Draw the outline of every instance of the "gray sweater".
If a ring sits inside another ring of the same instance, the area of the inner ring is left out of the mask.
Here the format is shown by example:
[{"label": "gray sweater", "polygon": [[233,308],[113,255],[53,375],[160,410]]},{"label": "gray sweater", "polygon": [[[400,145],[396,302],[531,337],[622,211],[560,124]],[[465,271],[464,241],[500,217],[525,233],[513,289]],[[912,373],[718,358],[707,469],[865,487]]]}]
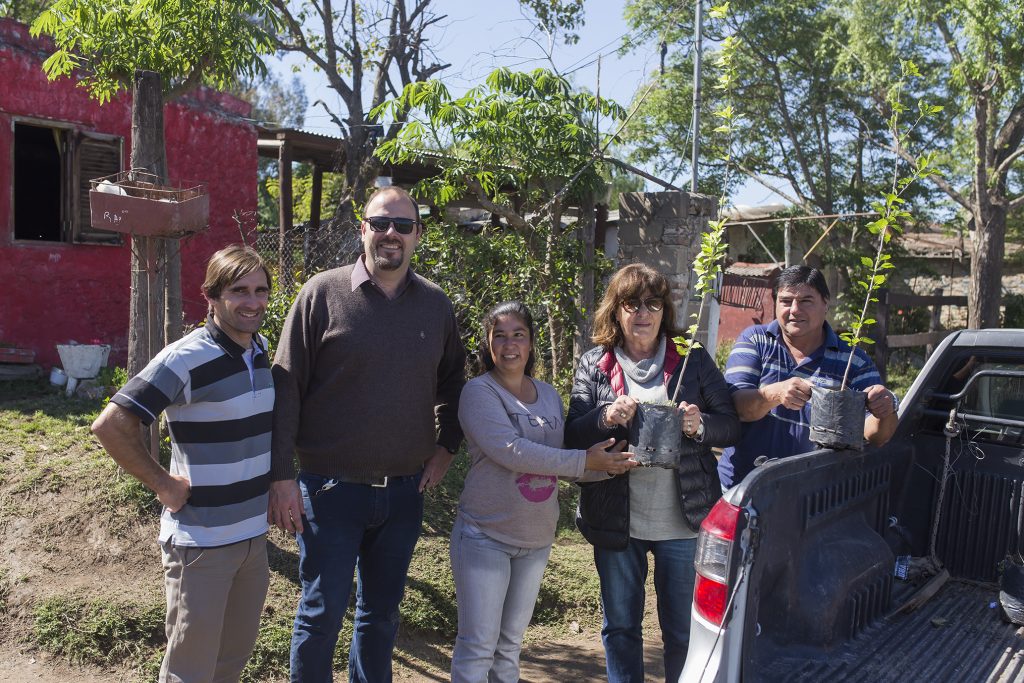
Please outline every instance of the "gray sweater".
[{"label": "gray sweater", "polygon": [[459,395],[464,382],[465,355],[451,303],[438,286],[413,274],[406,288],[394,299],[388,299],[371,280],[352,288],[352,265],[318,273],[304,285],[289,312],[274,359],[273,374],[276,393],[272,441],[271,481],[293,478],[295,455],[302,470],[323,476],[394,476],[415,474],[435,451],[435,443],[455,449],[463,437],[457,420]]},{"label": "gray sweater", "polygon": [[562,449],[564,421],[562,401],[555,389],[544,382],[533,380],[538,396],[534,403],[524,403],[498,384],[488,372],[467,382],[460,401],[459,418],[467,439],[471,462],[459,504],[459,513],[470,523],[495,540],[521,548],[539,548],[553,543],[558,517],[558,477],[580,478],[584,473],[587,451]]}]

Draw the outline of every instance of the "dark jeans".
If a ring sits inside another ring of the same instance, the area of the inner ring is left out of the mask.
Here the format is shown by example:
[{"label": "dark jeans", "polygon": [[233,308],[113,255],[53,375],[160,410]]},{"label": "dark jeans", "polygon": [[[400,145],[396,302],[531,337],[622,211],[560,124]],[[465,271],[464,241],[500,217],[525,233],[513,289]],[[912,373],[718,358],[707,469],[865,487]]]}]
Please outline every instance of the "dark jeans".
[{"label": "dark jeans", "polygon": [[379,488],[361,484],[333,483],[325,477],[303,472],[298,477],[304,505],[304,532],[298,537],[300,578],[302,593],[294,623],[291,647],[291,678],[292,682],[317,683],[332,681],[332,657],[350,597],[353,571],[357,571],[357,588],[353,635],[349,657],[349,681],[377,683],[392,681],[391,658],[399,620],[399,608],[414,547],[419,536],[423,510],[423,498],[418,489],[420,475],[390,478],[387,487]]},{"label": "dark jeans", "polygon": [[695,578],[694,559],[696,539],[657,541],[647,541],[630,538],[626,550],[616,551],[595,548],[595,562],[600,578],[602,606],[604,615],[602,637],[605,648],[608,683],[644,683],[642,624],[645,601],[645,584],[648,573],[648,551],[654,554],[654,583],[657,596],[657,606],[663,641],[666,681],[676,683],[683,668],[688,648],[692,598]]}]

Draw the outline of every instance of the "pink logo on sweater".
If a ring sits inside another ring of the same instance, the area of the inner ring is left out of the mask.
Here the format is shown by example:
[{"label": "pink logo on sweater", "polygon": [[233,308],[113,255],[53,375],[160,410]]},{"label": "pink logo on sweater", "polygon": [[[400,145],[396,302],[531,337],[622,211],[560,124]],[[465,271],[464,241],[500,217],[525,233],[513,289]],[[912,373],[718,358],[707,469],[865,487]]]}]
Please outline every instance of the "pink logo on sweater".
[{"label": "pink logo on sweater", "polygon": [[557,486],[557,477],[550,475],[522,474],[516,481],[520,492],[528,501],[538,503],[549,499],[556,490]]}]

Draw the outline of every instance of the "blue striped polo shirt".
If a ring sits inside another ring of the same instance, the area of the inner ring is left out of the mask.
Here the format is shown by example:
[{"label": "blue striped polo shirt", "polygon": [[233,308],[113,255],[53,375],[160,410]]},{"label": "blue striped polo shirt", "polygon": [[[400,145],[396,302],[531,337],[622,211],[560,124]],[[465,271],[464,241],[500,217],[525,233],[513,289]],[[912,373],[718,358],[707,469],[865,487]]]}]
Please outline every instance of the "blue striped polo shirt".
[{"label": "blue striped polo shirt", "polygon": [[[728,359],[724,375],[731,392],[743,389],[753,389],[797,377],[819,386],[836,389],[841,385],[851,347],[839,338],[828,323],[824,323],[825,340],[822,346],[798,364],[783,340],[779,322],[773,321],[767,325],[754,325],[744,330],[736,341]],[[741,440],[736,446],[725,449],[717,467],[723,486],[730,486],[742,480],[753,468],[754,459],[762,455],[772,458],[780,458],[811,451],[815,448],[809,440],[810,402],[798,411],[777,405],[766,416],[755,422],[744,422]],[[851,366],[848,387],[862,391],[882,381],[872,361],[861,348],[856,348]]]},{"label": "blue striped polo shirt", "polygon": [[163,509],[159,540],[182,546],[215,547],[250,539],[266,532],[274,386],[268,362],[265,339],[257,334],[252,346],[251,373],[242,348],[210,321],[182,339],[164,348],[139,375],[130,380],[111,400],[140,417],[144,424],[150,424],[164,411],[173,447],[169,472],[189,478],[192,492],[186,504],[176,513]]}]

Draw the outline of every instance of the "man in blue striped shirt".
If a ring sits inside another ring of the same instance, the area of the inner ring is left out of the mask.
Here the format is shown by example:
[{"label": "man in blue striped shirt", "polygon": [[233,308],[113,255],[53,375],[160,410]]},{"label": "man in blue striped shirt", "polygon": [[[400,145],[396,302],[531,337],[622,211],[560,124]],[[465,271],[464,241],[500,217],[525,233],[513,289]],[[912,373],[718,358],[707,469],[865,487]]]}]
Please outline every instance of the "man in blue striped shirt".
[{"label": "man in blue striped shirt", "polygon": [[[210,305],[206,325],[163,349],[140,374],[130,380],[113,398],[91,427],[103,446],[119,465],[156,493],[164,508],[161,516],[159,542],[161,546],[167,597],[166,631],[168,643],[159,678],[160,683],[190,681],[237,682],[254,646],[269,581],[266,541],[272,418],[274,391],[264,340],[257,332],[265,315],[270,289],[269,273],[259,255],[250,248],[234,244],[211,256],[202,292]],[[169,471],[151,458],[141,438],[141,426],[156,420],[164,412],[173,447]]]},{"label": "man in blue striped shirt", "polygon": [[[744,330],[734,344],[724,374],[743,425],[743,435],[738,445],[725,450],[719,464],[719,473],[724,488],[734,485],[752,470],[757,457],[780,458],[813,450],[809,437],[811,384],[839,389],[851,351],[850,346],[839,338],[826,320],[830,295],[824,276],[819,270],[805,266],[793,266],[780,272],[773,288],[776,320],[767,325],[755,325]],[[892,436],[897,424],[897,398],[881,384],[880,376],[872,361],[862,349],[856,348],[847,385],[866,393],[867,416],[864,437],[874,445],[884,444]]]}]

